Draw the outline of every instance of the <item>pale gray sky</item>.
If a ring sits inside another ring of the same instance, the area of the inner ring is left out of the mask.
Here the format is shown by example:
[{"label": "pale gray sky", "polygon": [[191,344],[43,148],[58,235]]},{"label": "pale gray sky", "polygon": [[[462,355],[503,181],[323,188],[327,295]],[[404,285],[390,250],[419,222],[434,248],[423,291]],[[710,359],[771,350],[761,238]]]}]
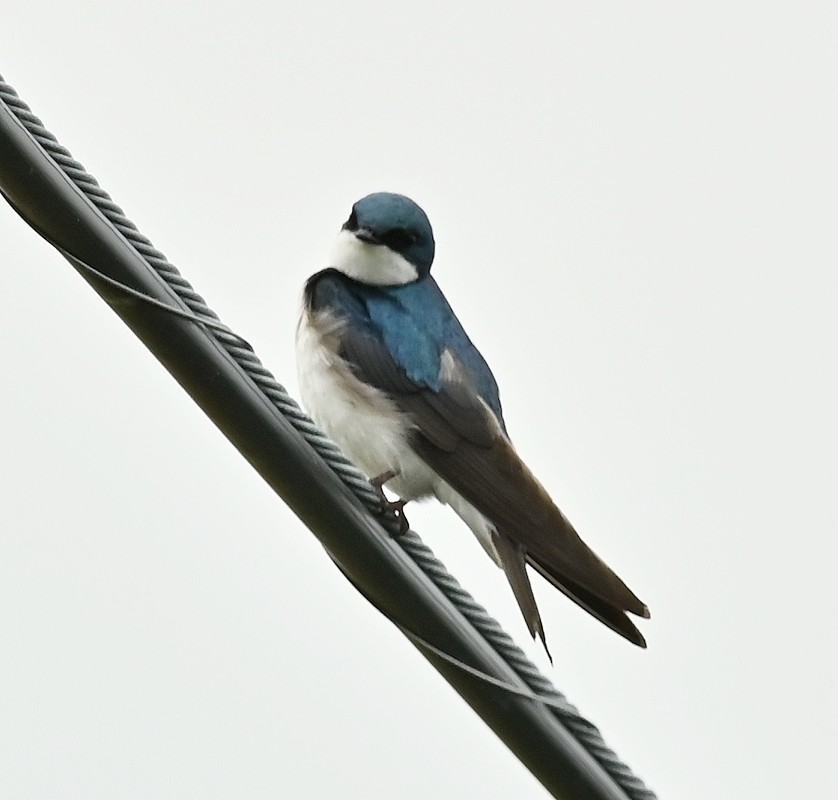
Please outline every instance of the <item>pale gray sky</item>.
[{"label": "pale gray sky", "polygon": [[[518,448],[581,532],[652,608],[647,652],[634,649],[540,582],[537,591],[557,664],[553,669],[528,637],[505,581],[452,511],[434,505],[413,510],[409,519],[461,580],[503,623],[663,799],[832,796],[838,788],[833,768],[838,640],[833,612],[838,434],[836,415],[838,115],[835,108],[838,23],[831,3],[578,4],[322,3],[80,3],[3,8],[0,73],[294,393],[293,334],[300,286],[320,267],[354,199],[376,189],[406,192],[426,209],[437,233],[436,277],[499,378],[508,426]],[[6,344],[0,411],[0,795],[11,798],[183,798],[545,796],[537,783],[415,650],[344,581],[317,543],[73,270],[3,205],[0,209],[0,330]]]}]

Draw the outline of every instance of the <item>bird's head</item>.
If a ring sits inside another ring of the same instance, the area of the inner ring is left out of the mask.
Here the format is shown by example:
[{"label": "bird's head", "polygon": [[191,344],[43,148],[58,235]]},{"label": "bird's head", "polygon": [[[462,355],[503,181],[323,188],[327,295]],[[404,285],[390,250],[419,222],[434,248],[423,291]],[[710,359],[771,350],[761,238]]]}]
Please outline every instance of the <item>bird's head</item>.
[{"label": "bird's head", "polygon": [[392,193],[380,192],[368,195],[355,203],[348,219],[342,227],[332,254],[330,266],[334,267],[353,279],[366,284],[383,286],[408,284],[428,276],[433,262],[435,246],[431,225],[424,211],[414,202],[405,196]]}]

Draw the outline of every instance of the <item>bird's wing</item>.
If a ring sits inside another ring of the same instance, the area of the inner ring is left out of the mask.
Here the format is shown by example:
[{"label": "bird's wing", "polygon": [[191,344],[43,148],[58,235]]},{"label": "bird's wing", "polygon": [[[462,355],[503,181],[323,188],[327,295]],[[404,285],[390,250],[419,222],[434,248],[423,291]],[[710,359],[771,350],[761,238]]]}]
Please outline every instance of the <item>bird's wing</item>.
[{"label": "bird's wing", "polygon": [[[544,636],[524,566],[527,561],[570,598],[621,635],[639,646],[646,646],[642,636],[624,612],[648,617],[648,609],[583,541],[515,451],[504,429],[495,382],[488,367],[457,321],[434,282],[406,287],[399,291],[432,292],[435,303],[405,303],[375,294],[328,271],[306,288],[311,308],[328,308],[341,314],[340,353],[360,380],[385,392],[412,419],[411,444],[417,454],[496,527],[496,544],[506,572],[531,632]],[[423,308],[421,320],[410,309]]]},{"label": "bird's wing", "polygon": [[[533,601],[520,586],[521,557],[530,563],[564,593],[611,628],[639,646],[645,646],[644,638],[623,612],[649,616],[645,605],[631,592],[619,577],[587,546],[517,454],[493,411],[474,389],[466,369],[449,349],[441,352],[438,384],[434,389],[412,380],[380,339],[359,328],[349,327],[342,337],[341,354],[361,380],[386,392],[413,421],[411,444],[422,459],[495,525],[499,537],[508,538],[515,547],[499,547],[503,563],[532,632],[543,636]],[[517,575],[519,587],[511,580]]]}]

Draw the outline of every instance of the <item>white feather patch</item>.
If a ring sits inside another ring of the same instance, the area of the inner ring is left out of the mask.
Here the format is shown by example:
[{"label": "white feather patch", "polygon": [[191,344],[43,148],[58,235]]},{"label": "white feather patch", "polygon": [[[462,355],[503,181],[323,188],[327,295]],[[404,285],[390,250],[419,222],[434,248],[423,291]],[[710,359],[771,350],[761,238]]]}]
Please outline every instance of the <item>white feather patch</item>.
[{"label": "white feather patch", "polygon": [[404,285],[418,280],[418,271],[410,262],[400,255],[384,245],[374,245],[361,241],[350,230],[342,230],[337,238],[331,254],[329,264],[351,278],[365,284],[382,286]]}]

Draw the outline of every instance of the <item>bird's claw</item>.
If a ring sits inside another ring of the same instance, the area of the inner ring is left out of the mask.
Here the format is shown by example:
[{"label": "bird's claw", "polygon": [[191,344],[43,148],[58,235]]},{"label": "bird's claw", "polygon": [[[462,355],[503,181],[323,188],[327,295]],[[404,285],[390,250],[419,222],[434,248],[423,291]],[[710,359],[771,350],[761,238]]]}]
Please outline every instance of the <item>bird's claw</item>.
[{"label": "bird's claw", "polygon": [[384,509],[393,513],[399,522],[399,529],[392,535],[396,537],[402,536],[408,532],[410,528],[410,524],[403,510],[408,501],[402,499],[395,501],[389,501],[385,499],[383,502]]},{"label": "bird's claw", "polygon": [[386,496],[383,490],[383,485],[388,481],[395,477],[399,473],[389,470],[370,480],[370,483],[376,491],[379,497],[382,508],[382,513],[392,512],[399,522],[399,529],[393,536],[401,536],[407,533],[410,529],[410,525],[404,513],[404,508],[408,501],[401,499],[394,501],[390,501]]}]

